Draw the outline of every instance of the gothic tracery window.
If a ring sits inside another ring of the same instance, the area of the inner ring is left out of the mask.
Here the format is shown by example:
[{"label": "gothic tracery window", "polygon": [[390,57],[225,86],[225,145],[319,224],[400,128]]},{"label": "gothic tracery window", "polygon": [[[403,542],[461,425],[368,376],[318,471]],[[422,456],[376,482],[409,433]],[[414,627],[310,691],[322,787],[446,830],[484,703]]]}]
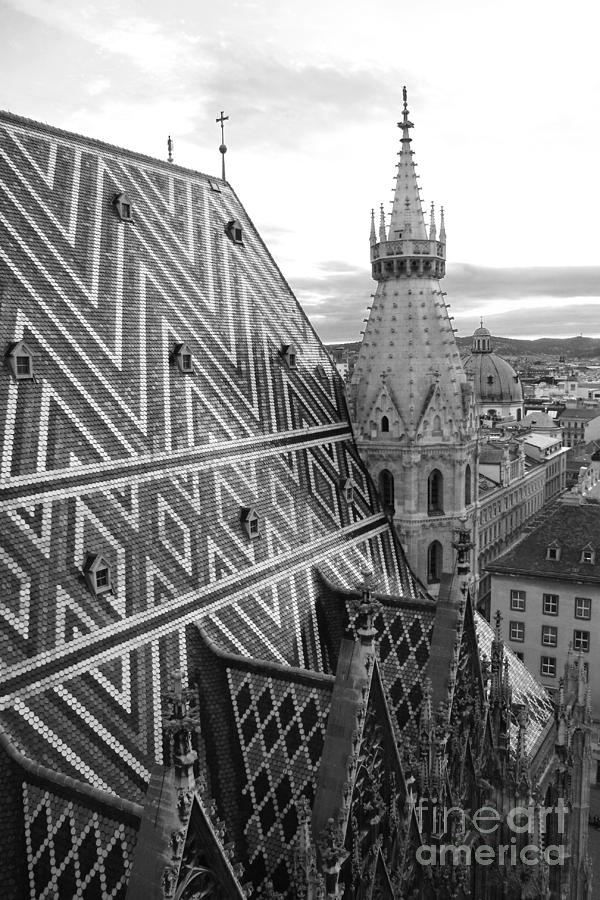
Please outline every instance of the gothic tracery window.
[{"label": "gothic tracery window", "polygon": [[443,563],[443,549],[441,543],[436,540],[430,544],[428,549],[427,570],[428,583],[436,583],[440,581]]},{"label": "gothic tracery window", "polygon": [[394,507],[394,479],[392,474],[388,469],[383,469],[379,476],[379,490],[383,504],[387,511],[393,511]]}]

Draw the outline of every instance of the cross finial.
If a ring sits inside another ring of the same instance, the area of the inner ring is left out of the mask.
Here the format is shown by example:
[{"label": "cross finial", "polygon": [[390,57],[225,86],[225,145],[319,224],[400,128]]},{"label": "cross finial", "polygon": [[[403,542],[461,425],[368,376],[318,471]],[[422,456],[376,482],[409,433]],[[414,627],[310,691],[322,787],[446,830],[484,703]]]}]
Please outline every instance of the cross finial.
[{"label": "cross finial", "polygon": [[168,160],[171,164],[173,161],[173,142],[171,137],[169,134],[167,142],[168,154]]},{"label": "cross finial", "polygon": [[224,116],[224,111],[221,110],[220,117],[216,119],[216,123],[221,125],[221,144],[219,150],[222,156],[222,179],[225,180],[225,154],[227,151],[227,147],[224,140],[224,124],[229,118],[229,116]]}]

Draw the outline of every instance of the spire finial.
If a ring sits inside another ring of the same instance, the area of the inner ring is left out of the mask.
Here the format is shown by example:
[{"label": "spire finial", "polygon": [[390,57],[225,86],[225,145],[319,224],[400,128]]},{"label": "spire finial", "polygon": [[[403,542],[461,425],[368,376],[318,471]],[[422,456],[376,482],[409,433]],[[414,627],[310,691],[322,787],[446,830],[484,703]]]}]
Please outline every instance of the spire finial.
[{"label": "spire finial", "polygon": [[371,218],[370,241],[371,246],[376,243],[376,238],[375,221],[374,210],[372,207],[371,212]]},{"label": "spire finial", "polygon": [[410,142],[409,129],[414,127],[408,118],[409,112],[407,102],[407,91],[405,85],[403,88],[403,103],[402,122],[398,122],[398,127],[402,128],[403,134],[401,141],[406,141]]},{"label": "spire finial", "polygon": [[227,147],[224,141],[224,122],[228,120],[230,116],[224,116],[224,111],[221,111],[220,118],[216,118],[216,123],[220,123],[221,129],[221,144],[219,150],[222,156],[222,179],[225,180],[225,154],[227,151]]},{"label": "spire finial", "polygon": [[171,137],[169,134],[167,142],[168,154],[168,162],[172,163],[173,161],[173,142]]},{"label": "spire finial", "polygon": [[433,201],[431,202],[430,215],[429,240],[434,242],[436,239],[436,231],[435,214],[435,210]]},{"label": "spire finial", "polygon": [[385,242],[387,239],[385,217],[385,213],[383,204],[380,204],[380,216],[379,237],[380,241]]},{"label": "spire finial", "polygon": [[440,229],[439,238],[440,242],[444,242],[445,244],[446,239],[446,235],[444,213],[444,208],[445,207],[441,206],[440,211]]}]

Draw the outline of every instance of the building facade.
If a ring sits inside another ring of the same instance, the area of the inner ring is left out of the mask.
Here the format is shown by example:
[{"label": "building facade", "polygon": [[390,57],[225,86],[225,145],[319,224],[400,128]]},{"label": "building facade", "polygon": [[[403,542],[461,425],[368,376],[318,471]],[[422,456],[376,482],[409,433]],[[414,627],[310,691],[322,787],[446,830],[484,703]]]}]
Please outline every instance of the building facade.
[{"label": "building facade", "polygon": [[491,610],[500,610],[508,623],[507,634],[508,643],[547,689],[556,695],[565,665],[582,665],[591,690],[592,714],[595,722],[594,755],[600,765],[597,728],[600,722],[600,659],[597,651],[600,635],[600,509],[597,503],[573,502],[566,500],[545,511],[535,529],[512,548],[487,566],[491,579]]},{"label": "building facade", "polygon": [[370,241],[372,275],[377,287],[350,386],[350,405],[359,449],[387,509],[416,575],[435,592],[442,572],[452,564],[455,536],[463,519],[473,522],[477,473],[477,429],[472,383],[467,379],[461,363],[446,300],[439,281],[445,274],[446,236],[443,212],[438,235],[433,206],[428,229],[425,223],[411,146],[409,113],[405,97],[401,129],[402,135],[394,197],[389,227],[382,208],[378,232],[372,216]]}]

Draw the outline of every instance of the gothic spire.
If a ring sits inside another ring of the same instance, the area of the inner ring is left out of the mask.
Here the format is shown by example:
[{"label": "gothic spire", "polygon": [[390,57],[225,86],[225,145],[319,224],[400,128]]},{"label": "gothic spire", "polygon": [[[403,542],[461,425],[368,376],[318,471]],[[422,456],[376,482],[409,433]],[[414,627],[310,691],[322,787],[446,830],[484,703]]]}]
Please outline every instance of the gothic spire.
[{"label": "gothic spire", "polygon": [[410,129],[414,127],[408,118],[409,114],[406,87],[403,87],[403,104],[402,121],[397,124],[402,131],[401,146],[389,234],[391,241],[401,237],[422,240],[427,239],[424,217],[419,192],[416,165],[413,160],[413,152],[410,148],[411,141],[410,134]]},{"label": "gothic spire", "polygon": [[375,244],[377,240],[375,228],[375,218],[374,209],[371,209],[371,217],[370,240],[371,245]]},{"label": "gothic spire", "polygon": [[379,241],[385,242],[387,240],[386,231],[385,216],[384,207],[381,203],[380,210]]},{"label": "gothic spire", "polygon": [[431,204],[430,215],[429,238],[430,241],[436,241],[436,232],[435,213],[434,204],[432,200]]}]

